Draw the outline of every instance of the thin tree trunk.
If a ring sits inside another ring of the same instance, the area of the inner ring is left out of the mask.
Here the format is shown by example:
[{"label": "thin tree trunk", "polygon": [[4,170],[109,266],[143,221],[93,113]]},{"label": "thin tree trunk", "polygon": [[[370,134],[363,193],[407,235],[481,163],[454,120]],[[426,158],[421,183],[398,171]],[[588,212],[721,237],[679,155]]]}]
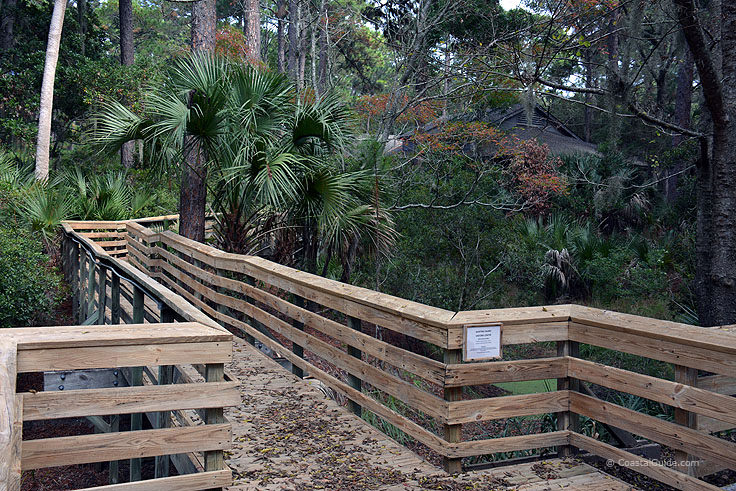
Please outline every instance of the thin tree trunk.
[{"label": "thin tree trunk", "polygon": [[319,25],[314,23],[310,31],[310,60],[311,78],[312,88],[313,86],[319,95],[320,91],[320,88],[318,84],[317,73],[317,66],[316,59],[317,61],[316,50],[316,32],[315,25]]},{"label": "thin tree trunk", "polygon": [[[132,0],[119,0],[120,47],[121,59],[120,57],[121,65],[126,66],[134,65],[133,21]],[[121,150],[121,164],[128,169],[133,167],[135,162],[134,155],[134,142],[130,141],[122,145]]]},{"label": "thin tree trunk", "polygon": [[[182,169],[182,178],[179,203],[180,219],[179,233],[184,236],[203,243],[205,232],[205,212],[207,191],[206,186],[206,161],[207,157],[194,138],[187,136],[184,143],[185,162]],[[216,26],[215,0],[200,0],[194,3],[192,19],[191,38],[192,52],[214,53]]]},{"label": "thin tree trunk", "polygon": [[289,10],[288,15],[289,19],[288,32],[289,49],[288,56],[288,72],[293,81],[297,79],[298,65],[299,37],[298,38],[299,23],[298,0],[289,0],[288,6]]},{"label": "thin tree trunk", "polygon": [[[694,74],[694,64],[692,55],[687,47],[685,47],[685,56],[678,68],[675,104],[675,121],[677,125],[683,128],[690,128],[691,122],[692,94],[692,90]],[[677,188],[679,173],[684,167],[684,163],[679,160],[668,171],[669,175],[664,184],[664,193],[668,202],[673,203],[677,198]],[[672,138],[672,146],[674,148],[680,145],[684,139],[684,135],[674,135]]]},{"label": "thin tree trunk", "polygon": [[0,20],[0,52],[5,52],[13,48],[14,42],[14,29],[16,17],[17,0],[5,0],[2,8]]},{"label": "thin tree trunk", "polygon": [[50,24],[40,99],[39,123],[36,152],[36,158],[35,175],[37,180],[47,180],[49,171],[51,120],[52,122],[54,84],[64,18],[67,3],[66,0],[55,0],[54,7]]},{"label": "thin tree trunk", "polygon": [[79,31],[81,38],[81,53],[84,57],[86,50],[86,37],[88,29],[87,26],[87,0],[77,0],[77,7]]},{"label": "thin tree trunk", "polygon": [[321,0],[319,16],[319,61],[317,86],[321,94],[326,90],[328,71],[328,25],[327,0]]},{"label": "thin tree trunk", "polygon": [[247,14],[246,39],[249,55],[252,60],[257,62],[261,61],[261,33],[260,10],[260,5],[259,0],[247,0],[247,6],[248,10]]},{"label": "thin tree trunk", "polygon": [[284,0],[278,0],[277,5],[277,64],[279,73],[284,73],[286,64],[285,59],[284,19],[286,15],[286,6]]},{"label": "thin tree trunk", "polygon": [[[584,139],[587,143],[591,141],[592,125],[592,109],[590,106],[592,94],[586,92],[584,96],[585,105],[584,110]],[[585,81],[586,88],[592,88],[593,73],[592,58],[592,50],[589,48],[584,51]]]},{"label": "thin tree trunk", "polygon": [[[305,74],[306,56],[308,48],[308,30],[303,27],[301,27],[299,34],[299,43],[297,83],[297,89],[300,90],[304,88]],[[300,26],[304,26],[305,25],[306,13],[302,3],[300,3],[298,7],[298,22]]]}]

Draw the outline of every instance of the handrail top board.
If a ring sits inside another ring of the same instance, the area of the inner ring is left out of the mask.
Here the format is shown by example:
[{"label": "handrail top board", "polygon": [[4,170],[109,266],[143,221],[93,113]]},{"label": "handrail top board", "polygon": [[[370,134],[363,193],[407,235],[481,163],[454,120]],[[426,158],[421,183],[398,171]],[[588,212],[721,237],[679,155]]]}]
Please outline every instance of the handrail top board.
[{"label": "handrail top board", "polygon": [[0,340],[4,338],[12,340],[16,343],[18,350],[104,346],[167,344],[213,342],[227,342],[232,340],[231,334],[194,322],[182,322],[180,323],[152,324],[130,324],[120,325],[111,330],[109,326],[65,326],[33,327],[6,329]]},{"label": "handrail top board", "polygon": [[323,293],[346,299],[435,327],[446,328],[448,323],[456,313],[447,310],[396,297],[391,295],[325,278],[293,268],[279,264],[257,256],[248,256],[223,252],[213,247],[192,240],[170,231],[163,231],[161,235],[193,249],[203,254],[221,262],[225,267],[228,262],[232,265],[243,264],[259,270],[265,274],[269,274],[280,277]]}]

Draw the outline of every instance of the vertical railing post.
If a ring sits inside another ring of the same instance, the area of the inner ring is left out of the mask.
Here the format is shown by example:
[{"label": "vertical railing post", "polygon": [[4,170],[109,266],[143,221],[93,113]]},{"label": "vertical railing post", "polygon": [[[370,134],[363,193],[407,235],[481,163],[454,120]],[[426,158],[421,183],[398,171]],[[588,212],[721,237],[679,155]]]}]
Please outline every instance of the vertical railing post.
[{"label": "vertical railing post", "polygon": [[[133,303],[132,324],[140,324],[144,323],[145,304],[144,299],[144,292],[133,284]],[[141,458],[132,458],[130,461],[130,482],[141,481]],[[143,371],[143,367],[132,367],[130,373],[131,373],[130,386],[143,386],[143,381],[142,377]],[[131,431],[137,431],[142,429],[142,413],[135,413],[131,415]]]},{"label": "vertical railing post", "polygon": [[[580,430],[580,422],[579,415],[570,411],[564,411],[557,414],[557,430],[567,430],[577,432]],[[557,356],[579,357],[579,343],[574,341],[567,340],[557,342]],[[557,378],[557,390],[580,391],[579,380],[571,377]],[[558,452],[561,457],[571,457],[576,453],[576,449],[572,446],[566,445],[559,448]]]},{"label": "vertical railing post", "polygon": [[100,264],[99,269],[98,303],[98,317],[97,324],[101,325],[105,325],[105,315],[107,304],[107,276],[109,268],[106,267]]},{"label": "vertical railing post", "polygon": [[80,262],[81,264],[78,291],[79,291],[78,298],[78,304],[76,305],[77,311],[77,320],[79,324],[83,323],[85,319],[87,304],[86,298],[87,294],[87,283],[88,275],[87,271],[89,266],[89,258],[84,249],[80,249]]},{"label": "vertical railing post", "polygon": [[[155,456],[155,477],[157,478],[169,476],[170,459],[169,455]],[[174,369],[173,365],[161,365],[158,369],[158,385],[165,385],[173,383],[173,377]],[[157,413],[157,428],[167,428],[171,426],[171,411],[161,411]],[[169,323],[174,322],[174,311],[166,305],[162,305],[161,309],[160,318],[161,323]]]},{"label": "vertical railing post", "polygon": [[89,269],[88,274],[87,297],[86,315],[85,320],[89,319],[94,312],[95,294],[97,287],[96,277],[97,271],[97,265],[92,256],[89,256]]},{"label": "vertical railing post", "polygon": [[72,315],[78,318],[79,312],[80,282],[80,273],[79,246],[76,241],[71,241],[70,283],[72,291],[72,306],[73,310]]},{"label": "vertical railing post", "polygon": [[[693,368],[679,365],[675,365],[675,383],[697,387],[698,381],[698,370]],[[696,459],[691,455],[678,449],[675,453],[676,470],[689,475],[695,475],[695,467],[693,463]],[[675,407],[674,412],[674,421],[678,424],[691,428],[697,428],[697,414],[691,412],[680,408]]]},{"label": "vertical railing post", "polygon": [[[292,352],[300,358],[304,358],[304,352],[303,347],[295,342],[292,342]],[[292,363],[292,373],[300,378],[304,378],[304,372],[302,368]],[[303,308],[305,304],[304,300],[301,296],[293,295],[293,303],[298,307]],[[303,331],[304,329],[304,324],[297,320],[293,320],[292,325],[297,329]]]},{"label": "vertical railing post", "polygon": [[111,280],[111,324],[116,325],[120,323],[120,278],[117,274],[113,273]]},{"label": "vertical railing post", "polygon": [[[255,346],[255,339],[250,333],[245,333],[245,338],[248,343]],[[246,276],[246,283],[251,287],[255,288],[255,282],[254,278],[250,276]],[[250,316],[247,316],[247,321],[249,325],[255,329],[257,329],[254,323],[254,319]],[[245,301],[250,305],[254,304],[253,298],[247,295]]]},{"label": "vertical railing post", "polygon": [[[462,441],[462,424],[444,424],[444,439],[449,443],[458,443]],[[452,474],[456,474],[462,472],[462,458],[455,458],[443,457],[443,466],[446,472]],[[444,364],[457,364],[462,362],[462,349],[445,349],[443,358]],[[445,401],[452,402],[462,400],[462,387],[444,387],[443,392]]]},{"label": "vertical railing post", "polygon": [[[204,467],[205,471],[214,471],[224,469],[224,454],[222,450],[216,450],[214,451],[208,451],[204,452]],[[204,377],[206,382],[224,382],[224,364],[219,364],[206,364],[205,371]],[[205,424],[219,424],[225,422],[223,408],[207,408],[205,415]]]},{"label": "vertical railing post", "polygon": [[[362,391],[362,382],[360,378],[348,372],[348,382],[350,386],[360,392]],[[359,318],[348,316],[348,326],[353,329],[359,332],[362,332],[362,324]],[[355,401],[349,399],[349,406],[351,411],[360,418],[362,415],[362,407]],[[362,351],[348,344],[348,354],[358,359],[362,359]]]}]

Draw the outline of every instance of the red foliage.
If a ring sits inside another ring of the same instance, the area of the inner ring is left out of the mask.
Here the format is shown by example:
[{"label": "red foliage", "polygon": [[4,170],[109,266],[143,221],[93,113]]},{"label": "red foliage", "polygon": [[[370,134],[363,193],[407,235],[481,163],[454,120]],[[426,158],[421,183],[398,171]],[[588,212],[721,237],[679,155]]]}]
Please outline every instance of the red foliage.
[{"label": "red foliage", "polygon": [[541,213],[549,207],[550,200],[553,196],[567,193],[567,183],[563,176],[558,172],[558,168],[561,164],[559,157],[551,157],[549,147],[545,144],[541,144],[535,139],[517,141],[513,148],[511,162],[507,168],[513,187],[527,201],[527,206],[537,213]]},{"label": "red foliage", "polygon": [[[440,104],[436,101],[424,101],[414,104],[408,104],[408,108],[397,117],[397,123],[402,124],[409,123],[416,126],[425,124],[435,119],[439,116],[441,109]],[[370,122],[379,118],[385,113],[389,102],[390,94],[379,94],[375,95],[368,95],[359,97],[355,105],[355,109],[361,119],[365,120],[368,126],[370,126]],[[409,97],[405,95],[400,97],[398,103],[399,107],[406,105],[409,101]]]},{"label": "red foliage", "polygon": [[261,63],[252,56],[250,48],[247,44],[247,41],[242,31],[232,26],[226,26],[219,27],[216,33],[216,38],[215,51],[217,55],[224,56],[235,61],[254,63]]}]

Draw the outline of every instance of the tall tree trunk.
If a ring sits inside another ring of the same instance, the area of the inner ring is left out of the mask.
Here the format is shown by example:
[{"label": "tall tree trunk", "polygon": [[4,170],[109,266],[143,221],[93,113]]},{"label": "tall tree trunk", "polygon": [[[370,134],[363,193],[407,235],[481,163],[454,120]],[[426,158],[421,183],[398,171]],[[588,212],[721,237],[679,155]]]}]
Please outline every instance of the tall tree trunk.
[{"label": "tall tree trunk", "polygon": [[[206,163],[207,157],[194,138],[186,136],[184,146],[185,163],[183,164],[179,206],[180,216],[179,234],[200,242],[204,242],[205,230],[205,212],[207,192],[206,187]],[[215,0],[198,0],[193,7],[191,38],[192,52],[214,53],[216,28],[216,19]]]},{"label": "tall tree trunk", "polygon": [[[685,47],[685,54],[678,68],[675,104],[675,120],[677,125],[684,128],[690,128],[691,122],[692,92],[694,73],[694,63],[692,55],[689,49]],[[668,202],[673,203],[677,198],[677,191],[678,177],[684,166],[679,158],[668,172],[668,176],[664,183],[664,193]],[[679,134],[672,137],[672,146],[674,148],[680,145],[684,139],[684,136]]]},{"label": "tall tree trunk", "polygon": [[17,0],[5,0],[2,7],[0,18],[0,52],[5,52],[13,48],[14,41],[14,29],[16,17]]},{"label": "tall tree trunk", "polygon": [[298,65],[299,38],[298,34],[299,28],[299,23],[298,0],[289,0],[288,5],[289,10],[288,15],[289,20],[288,31],[289,50],[288,53],[288,72],[293,81],[297,79]]},{"label": "tall tree trunk", "polygon": [[87,0],[77,0],[77,8],[79,31],[81,39],[81,53],[84,57],[86,50],[86,38],[88,29],[87,28]]},{"label": "tall tree trunk", "polygon": [[327,0],[321,0],[320,5],[319,20],[318,24],[319,30],[319,61],[317,86],[320,93],[323,93],[327,87],[328,67],[328,45],[329,41],[328,36],[328,23]]},{"label": "tall tree trunk", "polygon": [[55,75],[57,65],[64,18],[67,3],[66,0],[55,0],[50,24],[40,99],[39,122],[36,152],[35,175],[37,180],[44,180],[48,179],[49,167],[50,139],[53,107],[53,98]]},{"label": "tall tree trunk", "polygon": [[736,116],[736,3],[729,1],[723,3],[713,2],[709,11],[718,26],[709,27],[710,34],[722,41],[711,50],[709,46],[710,39],[705,36],[693,0],[674,0],[678,21],[683,31],[697,68],[708,115],[712,123],[712,139],[701,138],[701,157],[697,171],[698,208],[696,252],[696,292],[698,299],[698,312],[701,325],[710,326],[736,323],[736,204]]},{"label": "tall tree trunk", "polygon": [[[134,64],[133,24],[133,17],[132,0],[119,0],[120,47],[121,59],[120,57],[121,65],[126,66],[130,66]],[[122,145],[121,150],[121,164],[127,169],[132,168],[135,162],[134,155],[134,148],[135,142],[131,141]]]},{"label": "tall tree trunk", "polygon": [[247,15],[246,40],[250,57],[254,61],[261,61],[261,32],[260,9],[260,5],[259,0],[247,0],[247,6],[248,10]]},{"label": "tall tree trunk", "polygon": [[[297,89],[300,90],[304,88],[305,75],[306,59],[308,49],[309,31],[303,27],[300,29],[299,44],[298,69],[297,70]],[[298,13],[299,23],[300,27],[306,25],[305,19],[307,16],[305,10],[309,10],[302,7],[302,4],[299,4]]]},{"label": "tall tree trunk", "polygon": [[[591,141],[592,125],[592,109],[590,106],[592,95],[587,91],[584,96],[585,107],[584,108],[584,139],[587,143]],[[592,88],[593,77],[592,54],[592,48],[587,48],[584,52],[585,82],[586,88]]]},{"label": "tall tree trunk", "polygon": [[285,0],[278,0],[277,5],[277,65],[279,73],[284,73],[286,68],[285,53],[285,48],[284,19],[286,15],[286,7]]}]

